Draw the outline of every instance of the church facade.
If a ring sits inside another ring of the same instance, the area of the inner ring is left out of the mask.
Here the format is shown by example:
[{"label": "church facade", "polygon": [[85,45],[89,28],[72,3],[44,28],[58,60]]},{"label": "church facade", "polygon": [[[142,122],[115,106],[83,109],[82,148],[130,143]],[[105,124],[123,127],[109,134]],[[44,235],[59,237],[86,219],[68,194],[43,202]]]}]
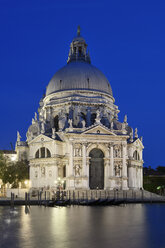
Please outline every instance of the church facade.
[{"label": "church facade", "polygon": [[30,166],[30,180],[32,189],[61,187],[69,190],[76,189],[105,189],[109,190],[118,189],[139,189],[143,187],[143,149],[142,138],[138,138],[137,128],[133,133],[133,129],[128,125],[126,115],[122,123],[118,119],[119,110],[115,103],[111,87],[107,79],[102,72],[92,65],[85,40],[80,34],[80,29],[78,28],[77,35],[73,40],[71,44],[67,64],[54,75],[47,87],[45,96],[40,100],[38,112],[32,120],[32,124],[28,128],[26,141],[22,141],[18,131],[17,135],[16,150],[19,161],[20,159],[28,159]]}]

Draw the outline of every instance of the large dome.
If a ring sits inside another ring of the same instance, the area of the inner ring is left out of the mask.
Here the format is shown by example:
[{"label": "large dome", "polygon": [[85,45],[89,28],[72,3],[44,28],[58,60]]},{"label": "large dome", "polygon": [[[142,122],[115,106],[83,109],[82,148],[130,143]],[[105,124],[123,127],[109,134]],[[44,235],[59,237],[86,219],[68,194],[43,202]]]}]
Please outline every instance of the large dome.
[{"label": "large dome", "polygon": [[46,92],[46,96],[59,91],[74,90],[80,90],[97,91],[106,93],[112,96],[112,90],[110,85],[107,79],[102,72],[95,67],[91,65],[91,61],[90,59],[89,52],[87,52],[87,45],[84,39],[80,34],[80,28],[79,26],[77,31],[77,35],[78,36],[73,39],[71,44],[68,58],[67,65],[60,69],[53,77],[49,83]]},{"label": "large dome", "polygon": [[110,85],[107,79],[101,71],[89,63],[88,63],[84,61],[72,61],[65,66],[60,69],[53,77],[49,83],[46,92],[46,96],[58,91],[71,90],[87,90],[103,92],[108,94],[112,96],[112,90]]}]

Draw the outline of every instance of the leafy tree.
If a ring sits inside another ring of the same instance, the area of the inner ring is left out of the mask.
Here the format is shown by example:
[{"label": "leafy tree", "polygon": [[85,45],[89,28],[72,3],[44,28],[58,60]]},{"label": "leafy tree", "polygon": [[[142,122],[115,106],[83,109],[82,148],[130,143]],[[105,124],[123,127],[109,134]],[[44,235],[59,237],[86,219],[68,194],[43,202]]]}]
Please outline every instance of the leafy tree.
[{"label": "leafy tree", "polygon": [[2,179],[4,171],[5,171],[6,165],[6,161],[4,157],[2,152],[0,150],[0,179]]},{"label": "leafy tree", "polygon": [[29,179],[29,169],[28,162],[26,161],[20,161],[13,163],[15,162],[6,163],[6,162],[4,158],[2,152],[0,155],[0,177],[3,183],[3,184],[10,183],[12,186],[12,188],[18,187],[19,186],[19,182],[23,182],[24,180]]},{"label": "leafy tree", "polygon": [[161,174],[164,174],[165,176],[165,166],[159,166],[155,169]]}]

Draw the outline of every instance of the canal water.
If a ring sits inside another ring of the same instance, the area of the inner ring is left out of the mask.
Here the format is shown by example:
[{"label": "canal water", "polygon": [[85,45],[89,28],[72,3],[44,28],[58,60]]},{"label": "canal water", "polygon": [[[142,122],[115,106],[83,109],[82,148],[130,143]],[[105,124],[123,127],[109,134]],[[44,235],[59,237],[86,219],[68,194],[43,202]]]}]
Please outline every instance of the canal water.
[{"label": "canal water", "polygon": [[7,248],[9,247],[14,248],[144,248],[165,248],[165,204],[131,204],[133,205],[119,206],[98,207],[80,206],[62,207],[44,208],[46,207],[33,206],[28,209],[23,206],[12,209],[9,207],[0,207],[0,248]]}]

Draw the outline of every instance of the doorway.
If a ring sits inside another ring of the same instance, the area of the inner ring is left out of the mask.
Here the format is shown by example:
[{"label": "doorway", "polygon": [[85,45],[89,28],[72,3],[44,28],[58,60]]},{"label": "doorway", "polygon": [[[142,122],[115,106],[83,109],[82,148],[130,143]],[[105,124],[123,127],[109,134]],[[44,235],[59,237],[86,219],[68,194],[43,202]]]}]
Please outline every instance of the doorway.
[{"label": "doorway", "polygon": [[89,154],[90,159],[89,172],[89,185],[90,189],[104,189],[104,155],[102,151],[99,149],[95,148],[91,150]]}]

